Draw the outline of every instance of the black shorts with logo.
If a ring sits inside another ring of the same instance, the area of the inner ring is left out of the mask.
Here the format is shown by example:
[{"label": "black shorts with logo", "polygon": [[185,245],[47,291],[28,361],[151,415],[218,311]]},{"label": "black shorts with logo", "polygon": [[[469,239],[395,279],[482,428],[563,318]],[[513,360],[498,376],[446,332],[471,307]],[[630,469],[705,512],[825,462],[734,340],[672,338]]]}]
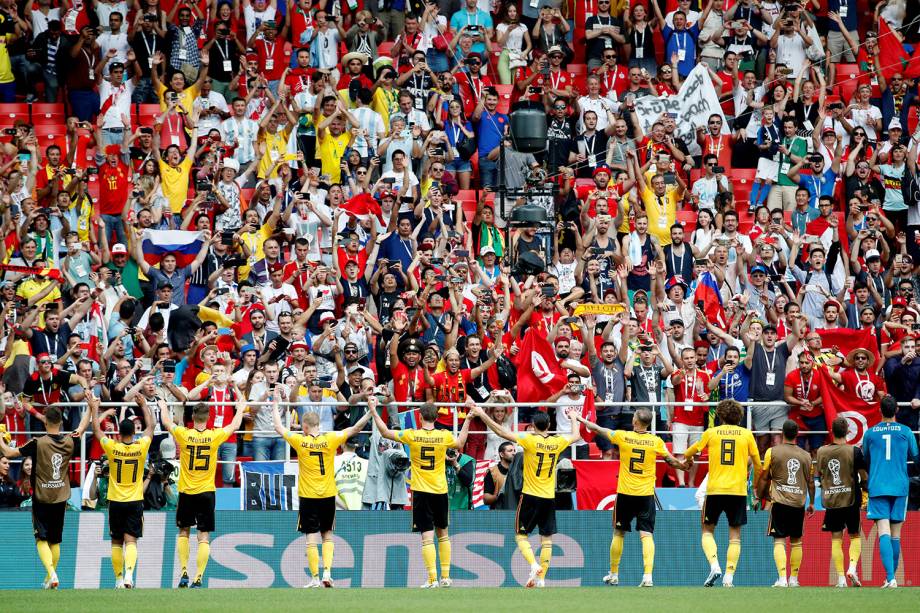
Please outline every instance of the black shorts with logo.
[{"label": "black shorts with logo", "polygon": [[636,531],[654,532],[656,513],[654,495],[639,496],[623,494],[617,494],[613,517],[614,529],[630,532],[633,519],[636,519]]},{"label": "black shorts with logo", "polygon": [[176,525],[180,528],[196,527],[199,532],[212,532],[215,528],[215,491],[193,494],[179,493],[178,503],[176,511]]},{"label": "black shorts with logo", "polygon": [[33,496],[32,510],[33,528],[35,539],[39,541],[46,541],[50,544],[58,544],[62,542],[64,519],[66,508],[66,502],[56,503],[44,503],[35,501]]},{"label": "black shorts with logo", "polygon": [[768,535],[775,538],[801,538],[803,533],[805,514],[805,507],[794,507],[779,503],[773,503],[770,510],[770,517],[768,531]]},{"label": "black shorts with logo", "polygon": [[335,496],[320,498],[299,497],[299,510],[297,531],[306,534],[330,531],[334,529],[336,508],[335,503]]},{"label": "black shorts with logo", "polygon": [[516,534],[529,535],[538,526],[540,536],[551,536],[557,532],[555,509],[555,499],[538,497],[528,494],[522,494],[516,513]]},{"label": "black shorts with logo", "polygon": [[746,525],[747,521],[747,496],[735,495],[716,494],[706,496],[703,509],[703,523],[709,525],[716,525],[722,513],[726,515],[729,526],[734,527]]},{"label": "black shorts with logo", "polygon": [[846,527],[846,531],[852,536],[856,536],[860,533],[861,523],[861,517],[860,506],[858,503],[847,507],[826,509],[822,524],[822,531],[835,532],[842,532]]},{"label": "black shorts with logo", "polygon": [[117,540],[123,540],[124,536],[127,535],[140,539],[143,535],[143,501],[120,502],[114,501],[109,501],[109,516],[110,538]]},{"label": "black shorts with logo", "polygon": [[417,532],[427,532],[436,528],[445,529],[449,527],[449,501],[447,493],[439,494],[416,491],[412,491],[412,531]]}]

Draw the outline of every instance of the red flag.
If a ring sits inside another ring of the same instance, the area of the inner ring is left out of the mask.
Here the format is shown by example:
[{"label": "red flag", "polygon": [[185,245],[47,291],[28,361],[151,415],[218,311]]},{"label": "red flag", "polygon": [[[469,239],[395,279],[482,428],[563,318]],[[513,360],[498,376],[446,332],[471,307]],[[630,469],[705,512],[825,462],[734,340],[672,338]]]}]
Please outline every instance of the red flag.
[{"label": "red flag", "polygon": [[375,199],[367,193],[362,193],[348,200],[339,208],[359,219],[364,220],[370,215],[374,215],[383,222],[382,216],[383,216],[381,208]]},{"label": "red flag", "polygon": [[[595,399],[595,393],[593,389],[586,389],[585,394],[585,400],[582,411],[582,416],[589,421],[596,422],[597,418]],[[589,443],[594,441],[595,433],[587,428],[584,424],[580,424],[580,433],[583,440]]]},{"label": "red flag", "polygon": [[519,402],[537,402],[545,400],[560,390],[566,385],[567,381],[562,369],[559,365],[553,349],[545,337],[537,333],[534,327],[530,327],[521,342],[520,351],[516,357],[515,364],[518,368],[518,378]]},{"label": "red flag", "polygon": [[822,346],[826,348],[837,347],[845,356],[855,349],[860,348],[864,348],[872,352],[877,364],[880,359],[877,340],[873,329],[867,328],[855,330],[847,328],[834,328],[836,329],[818,330],[815,331],[822,337]]},{"label": "red flag", "polygon": [[879,49],[879,63],[886,80],[890,80],[895,73],[901,73],[905,79],[920,78],[920,48],[914,50],[914,54],[908,54],[902,43],[884,19],[880,17],[879,19],[877,44]]},{"label": "red flag", "polygon": [[717,282],[712,274],[707,271],[701,275],[694,294],[694,299],[698,304],[702,302],[702,310],[706,316],[707,320],[712,322],[724,329],[727,324],[722,303],[722,299]]},{"label": "red flag", "polygon": [[[836,386],[825,368],[819,368],[818,373],[819,381],[827,427],[830,433],[832,423],[836,417],[844,417],[848,422],[847,444],[860,445],[864,434],[868,428],[881,421],[879,402],[867,402],[863,400],[852,390],[842,390]],[[829,433],[828,438],[833,438]]]},{"label": "red flag", "polygon": [[618,461],[576,460],[572,462],[576,472],[577,488],[576,492],[577,510],[611,510],[615,505],[618,477]]}]

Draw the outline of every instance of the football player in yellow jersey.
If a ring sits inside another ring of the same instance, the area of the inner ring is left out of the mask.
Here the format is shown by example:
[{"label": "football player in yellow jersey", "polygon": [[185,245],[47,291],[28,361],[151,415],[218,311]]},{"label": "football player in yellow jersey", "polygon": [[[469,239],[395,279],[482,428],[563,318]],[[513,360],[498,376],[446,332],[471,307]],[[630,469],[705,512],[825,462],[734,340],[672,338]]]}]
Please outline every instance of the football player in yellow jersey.
[{"label": "football player in yellow jersey", "polygon": [[741,527],[747,523],[747,490],[749,461],[753,462],[755,483],[762,469],[762,464],[753,434],[740,425],[744,410],[736,400],[722,400],[715,409],[722,425],[706,430],[699,441],[693,444],[684,454],[689,461],[704,449],[708,449],[708,462],[709,468],[706,495],[703,509],[702,548],[712,568],[703,586],[710,587],[723,575],[718,560],[718,550],[713,534],[720,515],[724,512],[729,522],[729,543],[727,553],[726,572],[722,582],[723,587],[733,587],[733,576],[740,556],[741,546]]},{"label": "football player in yellow jersey", "polygon": [[[333,587],[331,572],[334,551],[333,532],[335,520],[337,489],[334,468],[335,457],[340,446],[348,439],[358,433],[371,417],[371,413],[367,412],[353,425],[343,431],[321,432],[319,415],[314,412],[306,412],[302,419],[303,434],[295,433],[284,427],[279,413],[278,402],[280,397],[276,396],[272,411],[275,431],[283,437],[296,453],[299,466],[298,488],[299,504],[298,531],[305,534],[307,542],[307,559],[312,579],[306,588]],[[319,554],[318,545],[321,537],[322,543],[323,576],[321,582],[319,574]],[[376,397],[371,396],[367,403],[376,405]]]},{"label": "football player in yellow jersey", "polygon": [[[552,535],[556,533],[555,506],[556,467],[561,453],[573,443],[582,438],[573,420],[573,433],[550,435],[548,431],[550,423],[549,416],[543,412],[538,412],[534,415],[532,423],[536,433],[512,433],[493,420],[480,407],[475,407],[472,415],[480,418],[497,435],[521,446],[524,452],[523,465],[524,484],[516,515],[516,541],[523,557],[532,567],[525,587],[543,587],[552,556]],[[535,527],[539,527],[541,542],[540,563],[536,562],[528,537]],[[576,415],[576,411],[569,411],[570,420]]]},{"label": "football player in yellow jersey", "polygon": [[119,436],[117,440],[106,436],[100,425],[103,420],[115,414],[118,409],[112,408],[99,414],[99,399],[91,394],[86,399],[92,416],[93,433],[103,449],[109,464],[110,473],[108,494],[111,547],[111,557],[116,583],[116,589],[134,587],[133,574],[137,559],[137,540],[143,536],[143,510],[145,465],[154,430],[155,419],[142,395],[137,396],[144,413],[145,428],[141,437],[135,440],[136,427],[133,419],[124,419],[119,422]]},{"label": "football player in yellow jersey", "polygon": [[228,439],[240,426],[246,406],[246,397],[234,383],[237,400],[236,412],[232,421],[222,428],[206,429],[211,410],[206,403],[196,404],[192,410],[193,429],[176,425],[173,421],[171,411],[163,401],[159,402],[162,425],[174,436],[180,455],[180,475],[178,484],[179,498],[176,513],[176,523],[179,530],[177,545],[182,573],[178,587],[183,588],[189,587],[189,577],[187,569],[190,552],[189,541],[191,527],[195,526],[197,531],[196,578],[190,587],[199,589],[208,562],[210,549],[209,537],[215,526],[215,475],[219,445]]},{"label": "football player in yellow jersey", "polygon": [[[470,422],[469,416],[465,421],[459,434],[456,438],[451,431],[434,427],[439,413],[434,404],[426,403],[419,408],[422,425],[421,429],[399,430],[390,430],[376,411],[376,402],[369,408],[377,428],[383,438],[406,444],[410,451],[413,531],[421,533],[422,541],[422,554],[429,578],[422,588],[450,587],[452,582],[449,576],[451,551],[451,545],[448,533],[449,513],[448,489],[445,470],[445,456],[448,448],[462,450],[467,438]],[[437,578],[436,553],[440,558],[441,580]],[[434,539],[435,532],[438,538],[438,550],[435,552]],[[467,414],[474,406],[471,400],[467,405]]]},{"label": "football player in yellow jersey", "polygon": [[611,430],[601,427],[577,414],[576,419],[590,430],[599,433],[619,448],[620,456],[616,503],[613,516],[614,533],[610,549],[610,573],[602,580],[609,585],[618,585],[618,571],[623,549],[625,533],[630,531],[633,518],[635,518],[642,545],[644,569],[640,587],[653,587],[652,575],[654,564],[655,546],[653,537],[656,515],[654,488],[656,481],[656,457],[663,457],[670,466],[686,471],[687,462],[676,459],[667,449],[661,438],[647,431],[652,422],[653,414],[650,409],[640,408],[634,413],[632,421],[633,431]]}]

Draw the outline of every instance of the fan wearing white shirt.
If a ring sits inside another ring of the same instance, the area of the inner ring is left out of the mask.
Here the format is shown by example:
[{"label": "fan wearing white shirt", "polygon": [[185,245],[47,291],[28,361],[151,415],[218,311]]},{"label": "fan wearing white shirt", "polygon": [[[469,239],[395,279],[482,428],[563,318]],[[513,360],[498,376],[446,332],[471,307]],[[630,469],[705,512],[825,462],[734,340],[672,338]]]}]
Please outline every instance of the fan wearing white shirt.
[{"label": "fan wearing white shirt", "polygon": [[233,157],[238,161],[241,166],[251,163],[255,158],[254,142],[258,135],[259,127],[257,123],[246,116],[247,102],[241,98],[236,98],[231,102],[232,116],[222,122],[221,131],[224,142],[235,146]]},{"label": "fan wearing white shirt", "polygon": [[205,133],[209,130],[214,129],[220,129],[224,117],[229,116],[229,108],[223,95],[218,92],[212,90],[212,80],[209,75],[202,82],[199,95],[193,102],[193,108],[199,109],[199,116],[198,123],[199,133]]},{"label": "fan wearing white shirt", "polygon": [[285,312],[291,313],[298,304],[298,298],[295,288],[290,284],[283,282],[284,275],[283,266],[280,262],[275,262],[269,266],[270,285],[260,291],[262,303],[265,305],[268,322],[266,326],[268,330],[278,332],[277,319],[279,314]]},{"label": "fan wearing white shirt", "polygon": [[[100,111],[97,120],[97,125],[101,130],[101,138],[103,146],[122,143],[125,130],[130,130],[131,102],[133,92],[141,75],[140,68],[134,60],[134,54],[133,50],[128,53],[128,64],[110,61],[114,51],[110,50],[108,55],[102,59],[109,71],[108,77],[100,82],[99,89],[99,95],[101,103]],[[130,70],[131,78],[125,81],[125,72]]]},{"label": "fan wearing white shirt", "polygon": [[122,30],[124,19],[123,13],[115,11],[108,15],[109,31],[104,32],[97,37],[96,41],[100,49],[100,56],[105,57],[110,50],[115,50],[115,54],[110,61],[111,63],[104,68],[103,75],[108,77],[108,71],[112,63],[117,62],[124,63],[127,61],[128,53],[131,48],[128,38],[127,32]]},{"label": "fan wearing white shirt", "polygon": [[246,29],[246,40],[251,39],[253,35],[262,23],[275,20],[277,12],[276,7],[276,0],[255,0],[254,3],[249,0],[243,0],[243,12]]}]

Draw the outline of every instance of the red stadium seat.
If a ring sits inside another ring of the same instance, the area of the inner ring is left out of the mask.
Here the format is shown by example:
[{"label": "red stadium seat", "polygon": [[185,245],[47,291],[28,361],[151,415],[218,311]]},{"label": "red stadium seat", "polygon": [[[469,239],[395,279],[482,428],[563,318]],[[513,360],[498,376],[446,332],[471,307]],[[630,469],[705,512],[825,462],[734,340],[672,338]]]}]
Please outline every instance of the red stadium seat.
[{"label": "red stadium seat", "polygon": [[395,42],[385,41],[387,42],[381,42],[378,46],[378,57],[391,56],[391,50]]},{"label": "red stadium seat", "polygon": [[587,76],[587,64],[580,64],[572,63],[567,66],[567,71],[576,76]]},{"label": "red stadium seat", "polygon": [[693,210],[678,210],[676,213],[676,221],[684,226],[685,234],[691,231],[695,228],[697,217],[697,211]]},{"label": "red stadium seat", "polygon": [[163,112],[159,104],[137,104],[135,111],[135,116],[139,126],[150,127],[153,125],[153,118]]},{"label": "red stadium seat", "polygon": [[497,107],[497,112],[506,114],[510,111],[512,91],[514,86],[512,85],[502,85],[500,84],[495,86],[496,89],[499,95],[499,101]]},{"label": "red stadium seat", "polygon": [[31,104],[31,113],[32,121],[35,122],[37,117],[42,116],[65,116],[65,109],[63,103],[49,103],[37,102]]},{"label": "red stadium seat", "polygon": [[42,114],[33,114],[32,119],[33,126],[60,126],[65,125],[66,118],[63,113],[44,113]]},{"label": "red stadium seat", "polygon": [[845,105],[849,103],[859,84],[858,79],[860,72],[856,64],[837,64],[835,82],[833,85],[835,90]]},{"label": "red stadium seat", "polygon": [[733,169],[731,173],[731,181],[733,186],[734,196],[735,200],[748,200],[752,189],[752,184],[756,175],[756,169]]},{"label": "red stadium seat", "polygon": [[0,106],[0,116],[11,119],[11,123],[17,119],[21,119],[28,122],[30,117],[30,111],[28,103],[2,103]]}]

